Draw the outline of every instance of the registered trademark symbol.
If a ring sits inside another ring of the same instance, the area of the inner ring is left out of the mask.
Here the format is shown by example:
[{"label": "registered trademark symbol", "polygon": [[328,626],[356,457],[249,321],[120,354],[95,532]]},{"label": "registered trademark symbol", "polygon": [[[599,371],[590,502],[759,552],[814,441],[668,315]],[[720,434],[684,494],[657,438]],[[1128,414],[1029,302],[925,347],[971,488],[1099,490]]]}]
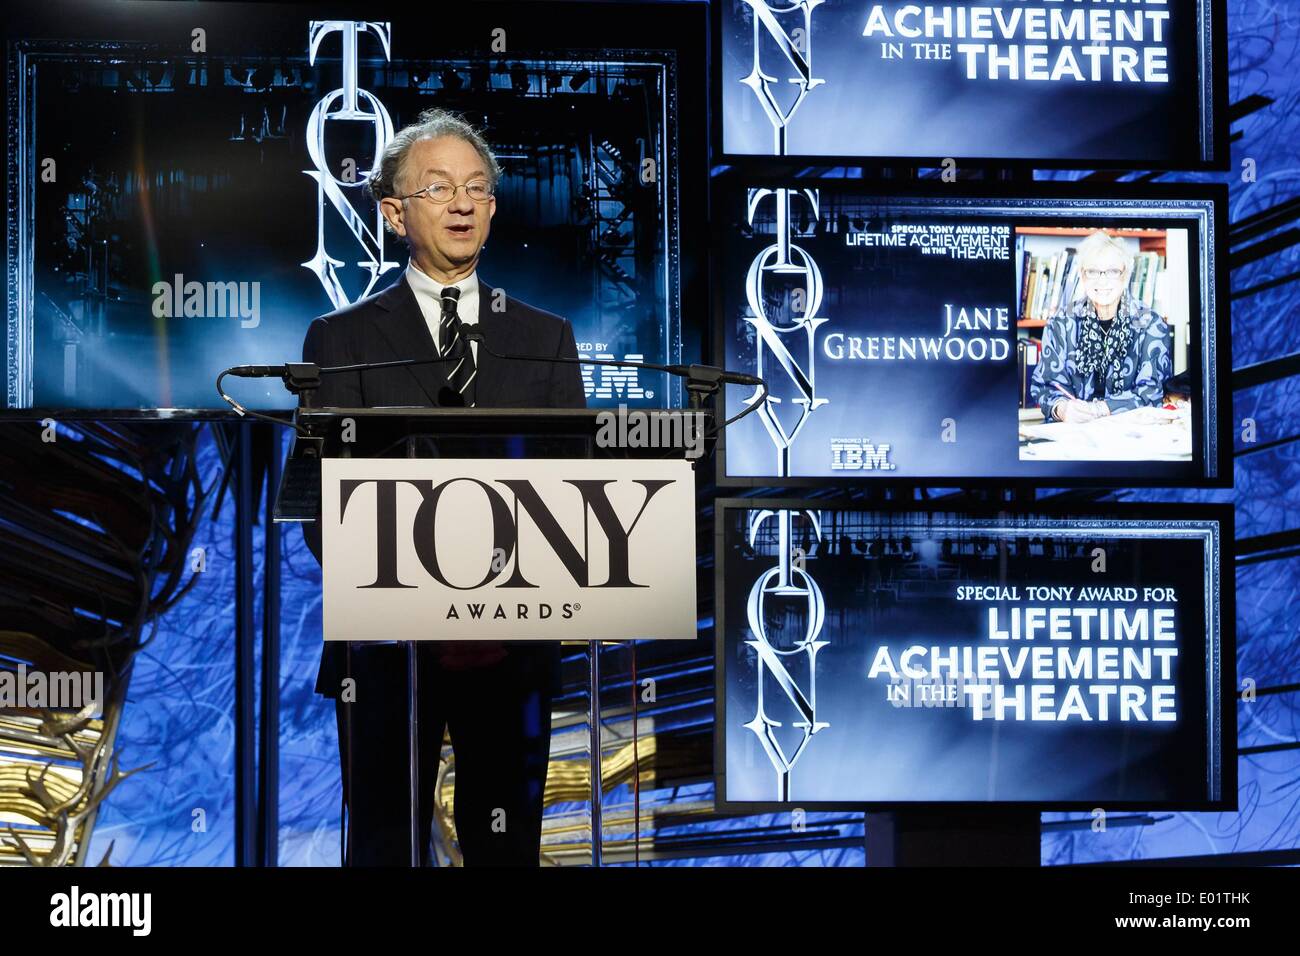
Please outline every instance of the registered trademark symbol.
[{"label": "registered trademark symbol", "polygon": [[577,603],[575,603],[572,609],[576,612],[581,610],[581,605]]}]

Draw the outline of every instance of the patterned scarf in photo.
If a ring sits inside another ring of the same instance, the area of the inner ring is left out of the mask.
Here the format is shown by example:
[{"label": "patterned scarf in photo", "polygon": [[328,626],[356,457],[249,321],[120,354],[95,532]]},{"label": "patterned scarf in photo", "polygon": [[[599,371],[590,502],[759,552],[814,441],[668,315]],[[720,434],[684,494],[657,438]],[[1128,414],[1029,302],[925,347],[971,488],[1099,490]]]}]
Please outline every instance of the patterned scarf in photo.
[{"label": "patterned scarf in photo", "polygon": [[1080,335],[1078,367],[1081,372],[1091,378],[1102,372],[1103,383],[1110,383],[1103,391],[1118,392],[1125,390],[1122,375],[1124,362],[1132,334],[1125,295],[1120,300],[1115,318],[1109,323],[1109,330],[1104,330],[1091,301],[1085,299],[1084,314]]}]

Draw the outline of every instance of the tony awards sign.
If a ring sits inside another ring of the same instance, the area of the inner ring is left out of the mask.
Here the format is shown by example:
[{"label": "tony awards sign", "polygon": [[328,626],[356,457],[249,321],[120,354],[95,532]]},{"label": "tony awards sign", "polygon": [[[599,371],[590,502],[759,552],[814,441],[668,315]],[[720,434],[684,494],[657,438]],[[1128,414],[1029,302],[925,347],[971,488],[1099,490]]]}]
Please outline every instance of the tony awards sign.
[{"label": "tony awards sign", "polygon": [[690,463],[682,460],[452,459],[326,459],[322,461],[323,619],[325,640],[620,640],[696,638],[695,478]]}]

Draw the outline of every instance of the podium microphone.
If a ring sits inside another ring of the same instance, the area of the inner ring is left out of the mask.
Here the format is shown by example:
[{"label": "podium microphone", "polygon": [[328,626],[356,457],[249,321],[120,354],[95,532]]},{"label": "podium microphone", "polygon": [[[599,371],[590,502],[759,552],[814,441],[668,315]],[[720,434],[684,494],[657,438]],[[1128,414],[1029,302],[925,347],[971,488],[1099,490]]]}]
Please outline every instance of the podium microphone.
[{"label": "podium microphone", "polygon": [[[288,421],[247,409],[223,390],[222,383],[226,376],[246,378],[280,378],[288,391],[294,394],[309,393],[320,387],[322,375],[432,364],[439,364],[463,359],[469,346],[466,336],[462,336],[448,355],[429,358],[402,359],[337,366],[319,366],[313,363],[302,362],[277,365],[241,365],[225,369],[217,377],[216,386],[219,396],[240,415],[266,420],[281,425],[293,425]],[[439,404],[444,407],[464,407],[464,397],[449,388],[443,388],[438,395]]]}]

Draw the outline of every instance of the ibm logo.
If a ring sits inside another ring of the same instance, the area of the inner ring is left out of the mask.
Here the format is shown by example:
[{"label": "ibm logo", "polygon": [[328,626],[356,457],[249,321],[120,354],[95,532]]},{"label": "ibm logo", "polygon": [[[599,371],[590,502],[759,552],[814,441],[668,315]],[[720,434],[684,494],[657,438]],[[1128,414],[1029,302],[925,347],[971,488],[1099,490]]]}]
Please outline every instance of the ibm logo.
[{"label": "ibm logo", "polygon": [[[596,366],[584,365],[581,369],[586,397],[600,399],[652,399],[655,393],[640,386],[637,367]],[[589,356],[594,359],[612,361],[617,359],[612,353],[599,352]],[[645,360],[643,354],[627,354],[622,360],[632,362],[639,362]]]},{"label": "ibm logo", "polygon": [[897,465],[889,460],[890,444],[873,445],[867,438],[838,438],[831,441],[832,460],[831,470],[894,471]]}]

